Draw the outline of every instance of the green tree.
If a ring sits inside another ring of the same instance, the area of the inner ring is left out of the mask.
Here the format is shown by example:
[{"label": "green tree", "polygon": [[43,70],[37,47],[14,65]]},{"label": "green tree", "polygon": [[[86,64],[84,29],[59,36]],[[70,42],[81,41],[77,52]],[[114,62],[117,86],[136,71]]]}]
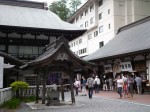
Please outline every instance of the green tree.
[{"label": "green tree", "polygon": [[70,16],[70,11],[68,7],[67,9],[67,0],[61,0],[59,1],[54,1],[49,7],[49,9],[57,15],[64,21],[66,21],[69,16]]},{"label": "green tree", "polygon": [[77,11],[79,6],[81,5],[81,1],[79,0],[70,0],[72,1],[68,4],[70,4],[71,12],[73,14]]}]

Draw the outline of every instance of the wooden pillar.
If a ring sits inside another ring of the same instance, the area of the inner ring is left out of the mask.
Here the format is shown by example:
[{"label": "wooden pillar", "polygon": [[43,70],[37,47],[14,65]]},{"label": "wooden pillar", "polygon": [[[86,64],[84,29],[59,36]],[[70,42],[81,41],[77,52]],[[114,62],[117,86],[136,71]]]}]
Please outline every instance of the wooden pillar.
[{"label": "wooden pillar", "polygon": [[5,50],[7,54],[8,52],[8,48],[9,42],[8,37],[8,33],[6,33],[6,47]]},{"label": "wooden pillar", "polygon": [[65,98],[64,95],[64,88],[63,84],[63,80],[62,78],[61,85],[61,97],[63,102]]},{"label": "wooden pillar", "polygon": [[42,104],[45,104],[45,101],[46,97],[45,99],[46,89],[46,74],[43,74],[43,85],[42,98]]},{"label": "wooden pillar", "polygon": [[100,72],[100,65],[99,64],[101,63],[97,62],[98,74],[98,76],[99,78],[101,73]]},{"label": "wooden pillar", "polygon": [[73,68],[71,67],[67,67],[70,68],[69,73],[70,79],[70,83],[71,95],[71,99],[73,105],[75,103],[75,99],[73,86]]},{"label": "wooden pillar", "polygon": [[40,74],[38,72],[36,80],[37,83],[36,86],[36,102],[34,103],[40,103],[38,102],[39,96],[39,86]]}]

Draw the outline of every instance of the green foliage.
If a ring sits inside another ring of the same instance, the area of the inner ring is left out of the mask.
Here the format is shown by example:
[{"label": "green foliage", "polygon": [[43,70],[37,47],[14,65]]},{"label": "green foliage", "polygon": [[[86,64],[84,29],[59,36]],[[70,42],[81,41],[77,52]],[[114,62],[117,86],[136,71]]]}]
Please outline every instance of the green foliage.
[{"label": "green foliage", "polygon": [[21,89],[27,89],[29,85],[28,83],[21,81],[17,81],[15,82],[14,82],[10,85],[14,91]]},{"label": "green foliage", "polygon": [[59,1],[54,1],[49,7],[49,9],[57,15],[64,21],[66,21],[69,15],[70,15],[70,11],[68,7],[67,9],[67,0],[61,0]]},{"label": "green foliage", "polygon": [[71,10],[72,8],[71,13],[73,14],[77,11],[79,6],[81,5],[81,1],[79,0],[71,0],[70,4],[69,2],[70,6]]},{"label": "green foliage", "polygon": [[[27,89],[29,85],[28,83],[21,81],[15,81],[17,82],[13,82],[10,86],[12,87],[12,90],[16,91],[16,97],[20,97],[21,94],[21,99],[23,94],[23,89]],[[19,89],[20,91],[20,96],[19,93]]]},{"label": "green foliage", "polygon": [[36,98],[35,96],[28,96],[30,97],[26,97],[22,100],[27,103],[28,102],[33,102],[37,99]]},{"label": "green foliage", "polygon": [[[69,2],[68,4],[68,0],[60,0],[58,1],[54,1],[49,7],[49,9],[57,15],[64,21],[66,21],[70,16],[76,12],[78,8],[81,4],[81,0],[70,0],[70,4]],[[69,9],[70,7],[71,9],[72,10]],[[69,6],[67,5],[69,4]]]},{"label": "green foliage", "polygon": [[22,101],[18,98],[14,98],[10,100],[3,103],[0,107],[3,108],[16,109],[19,105],[21,102]]}]

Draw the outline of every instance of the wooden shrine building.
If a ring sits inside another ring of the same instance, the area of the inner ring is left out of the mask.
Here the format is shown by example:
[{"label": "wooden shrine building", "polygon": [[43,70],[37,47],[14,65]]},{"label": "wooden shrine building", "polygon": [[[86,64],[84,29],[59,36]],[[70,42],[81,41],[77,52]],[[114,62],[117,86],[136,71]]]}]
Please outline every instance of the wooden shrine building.
[{"label": "wooden shrine building", "polygon": [[[43,77],[43,90],[42,103],[45,103],[46,84],[46,79],[48,74],[50,74],[54,72],[57,72],[64,73],[69,76],[70,87],[71,91],[71,95],[72,103],[75,103],[75,101],[73,87],[73,76],[74,70],[75,68],[79,68],[92,69],[93,64],[92,64],[81,59],[77,56],[69,49],[68,40],[67,41],[64,37],[60,37],[54,42],[50,44],[45,47],[45,50],[39,57],[32,61],[27,64],[28,65],[23,66],[24,69],[34,69],[35,73],[36,72],[38,77],[40,76]],[[37,83],[37,88],[36,96],[36,100],[38,103],[38,98],[39,92],[38,94],[39,83]],[[61,76],[62,81],[63,80],[63,76]],[[39,77],[38,79],[37,77],[38,81],[37,82],[39,81]]]}]

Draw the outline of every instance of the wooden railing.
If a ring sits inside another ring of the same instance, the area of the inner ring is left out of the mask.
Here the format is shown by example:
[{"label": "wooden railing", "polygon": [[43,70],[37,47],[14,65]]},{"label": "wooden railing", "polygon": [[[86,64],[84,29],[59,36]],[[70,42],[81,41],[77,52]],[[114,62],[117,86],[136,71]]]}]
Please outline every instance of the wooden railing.
[{"label": "wooden railing", "polygon": [[[15,96],[15,93],[13,92],[11,87],[7,88],[0,89],[0,104],[1,104],[6,101],[10,100],[11,98]],[[36,94],[36,86],[29,86],[29,88],[23,91],[23,96],[35,96]],[[39,87],[39,97],[42,97],[43,86],[41,84]],[[46,90],[51,90],[53,87],[53,85],[46,85]],[[64,87],[66,90],[67,86],[71,85],[69,84],[65,84]],[[58,88],[60,88],[60,85],[57,85]]]}]

